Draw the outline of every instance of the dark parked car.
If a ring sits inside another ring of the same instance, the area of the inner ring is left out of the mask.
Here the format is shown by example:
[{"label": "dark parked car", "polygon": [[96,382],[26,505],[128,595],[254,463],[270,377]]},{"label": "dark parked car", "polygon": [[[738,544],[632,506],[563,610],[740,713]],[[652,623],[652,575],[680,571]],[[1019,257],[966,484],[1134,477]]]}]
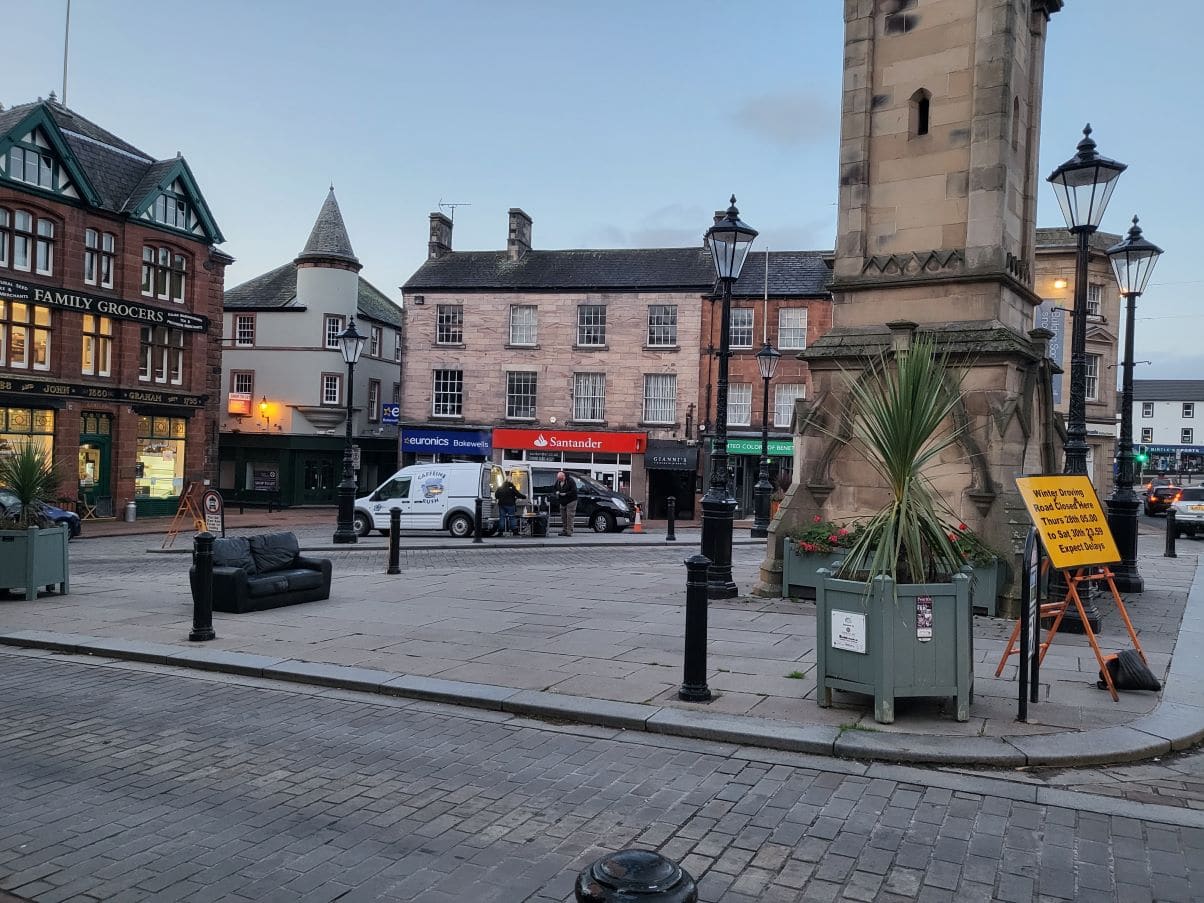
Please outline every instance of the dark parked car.
[{"label": "dark parked car", "polygon": [[1153,486],[1145,492],[1143,506],[1145,515],[1153,515],[1159,513],[1165,513],[1172,505],[1179,493],[1179,487],[1168,485]]},{"label": "dark parked car", "polygon": [[[45,503],[42,507],[44,515],[58,525],[67,524],[69,528],[69,537],[74,538],[80,535],[82,523],[78,514]],[[17,497],[10,489],[0,489],[0,510],[7,516],[15,516],[19,507],[19,501]]]},{"label": "dark parked car", "polygon": [[[587,526],[597,533],[620,531],[632,524],[635,517],[635,503],[630,497],[617,492],[600,482],[582,474],[569,474],[576,484],[578,495],[573,527]],[[555,471],[532,468],[533,497],[542,505],[550,505],[551,524],[559,525],[561,521],[559,507],[552,494],[552,488],[555,481]]]}]

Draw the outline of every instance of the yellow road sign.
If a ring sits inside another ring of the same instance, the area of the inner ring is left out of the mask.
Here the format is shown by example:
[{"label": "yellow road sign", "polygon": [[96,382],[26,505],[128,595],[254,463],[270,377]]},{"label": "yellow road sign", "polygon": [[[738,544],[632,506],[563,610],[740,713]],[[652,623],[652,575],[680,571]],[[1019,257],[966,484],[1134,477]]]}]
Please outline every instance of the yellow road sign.
[{"label": "yellow road sign", "polygon": [[1016,483],[1048,554],[1053,567],[1059,570],[1119,562],[1121,557],[1110,531],[1107,520],[1094,487],[1085,474],[1017,478]]}]

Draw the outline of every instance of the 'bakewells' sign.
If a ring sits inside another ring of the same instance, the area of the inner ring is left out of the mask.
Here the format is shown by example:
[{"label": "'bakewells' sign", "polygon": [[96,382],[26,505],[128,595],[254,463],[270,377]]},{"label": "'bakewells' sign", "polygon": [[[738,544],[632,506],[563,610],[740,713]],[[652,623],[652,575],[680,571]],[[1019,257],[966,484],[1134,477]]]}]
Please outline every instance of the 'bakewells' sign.
[{"label": "'bakewells' sign", "polygon": [[132,320],[152,325],[160,325],[195,332],[207,332],[209,327],[208,318],[178,310],[164,309],[138,302],[98,296],[61,288],[35,285],[8,278],[0,278],[0,299],[36,304],[127,320]]}]

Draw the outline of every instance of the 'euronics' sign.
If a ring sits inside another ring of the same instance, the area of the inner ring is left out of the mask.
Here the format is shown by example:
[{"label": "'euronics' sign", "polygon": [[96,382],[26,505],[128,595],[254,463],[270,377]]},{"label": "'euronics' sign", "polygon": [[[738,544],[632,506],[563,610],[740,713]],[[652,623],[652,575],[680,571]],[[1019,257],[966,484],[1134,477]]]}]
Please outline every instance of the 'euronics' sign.
[{"label": "'euronics' sign", "polygon": [[492,453],[491,433],[487,431],[441,430],[403,427],[401,437],[401,447],[403,452],[456,454],[488,456]]}]

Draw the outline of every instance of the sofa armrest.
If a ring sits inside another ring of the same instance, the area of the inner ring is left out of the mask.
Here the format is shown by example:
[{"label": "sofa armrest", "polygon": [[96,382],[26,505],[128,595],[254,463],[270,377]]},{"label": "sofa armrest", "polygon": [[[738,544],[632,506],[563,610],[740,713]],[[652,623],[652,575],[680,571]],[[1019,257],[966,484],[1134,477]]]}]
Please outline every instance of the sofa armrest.
[{"label": "sofa armrest", "polygon": [[332,562],[328,559],[318,559],[308,558],[299,554],[295,559],[293,566],[297,568],[319,571],[322,573],[325,579],[329,580],[332,572]]}]

